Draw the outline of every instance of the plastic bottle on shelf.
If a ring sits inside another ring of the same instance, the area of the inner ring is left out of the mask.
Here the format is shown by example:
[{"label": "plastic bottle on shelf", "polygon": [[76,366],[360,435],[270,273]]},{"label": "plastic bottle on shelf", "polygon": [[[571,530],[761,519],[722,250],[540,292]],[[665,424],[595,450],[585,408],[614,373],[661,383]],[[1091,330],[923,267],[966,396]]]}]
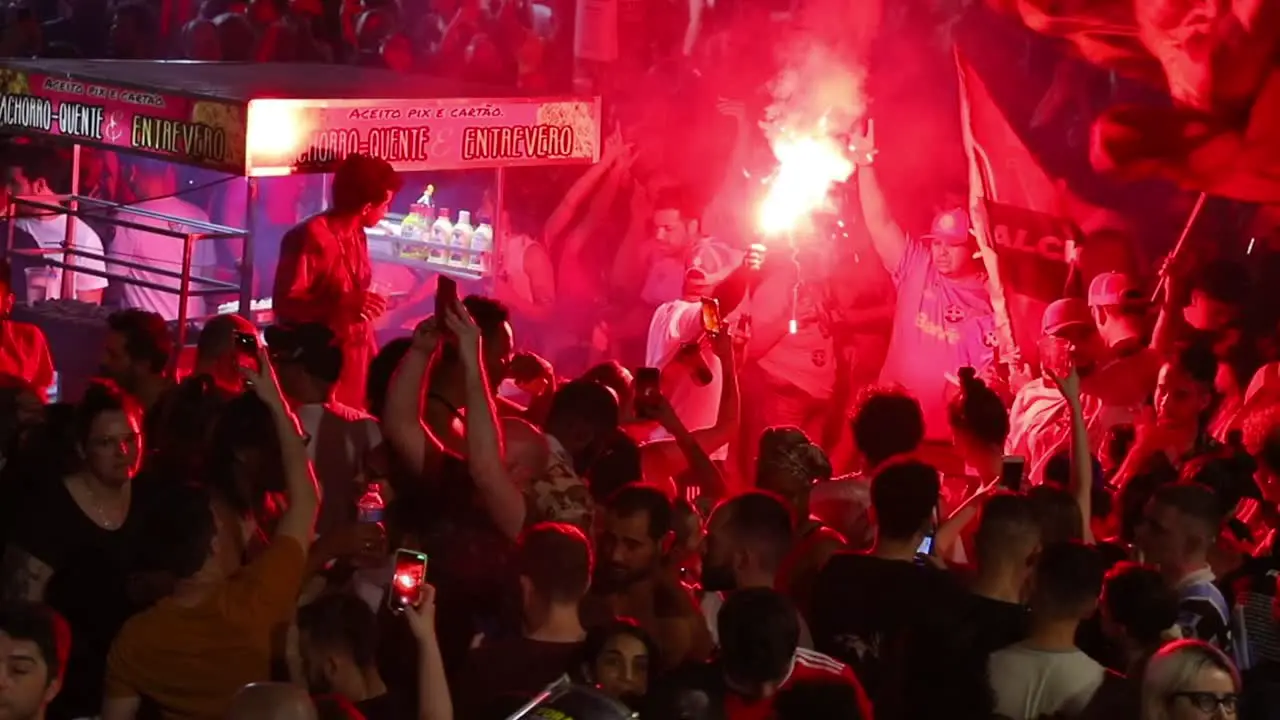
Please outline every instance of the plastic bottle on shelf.
[{"label": "plastic bottle on shelf", "polygon": [[431,234],[433,225],[436,219],[436,212],[434,207],[428,206],[423,208],[423,219],[420,232],[416,238],[410,253],[414,259],[423,260],[429,259],[429,246],[424,241],[428,240]]},{"label": "plastic bottle on shelf", "polygon": [[471,243],[471,251],[468,263],[468,269],[485,275],[490,271],[492,255],[494,246],[494,232],[488,218],[481,217],[480,222],[473,233]]},{"label": "plastic bottle on shelf", "polygon": [[431,196],[433,192],[433,186],[428,185],[418,200],[410,205],[410,212],[401,223],[400,236],[409,239],[419,239],[430,227],[431,221],[426,219],[425,216],[430,208]]},{"label": "plastic bottle on shelf", "polygon": [[431,244],[428,251],[428,261],[440,264],[446,264],[448,256],[447,248],[452,236],[453,226],[449,219],[449,209],[441,208],[437,217],[432,225],[429,240]]},{"label": "plastic bottle on shelf", "polygon": [[468,257],[470,253],[472,238],[474,230],[470,222],[470,211],[459,211],[458,221],[453,225],[448,260],[448,265],[452,267],[465,268],[469,265]]}]

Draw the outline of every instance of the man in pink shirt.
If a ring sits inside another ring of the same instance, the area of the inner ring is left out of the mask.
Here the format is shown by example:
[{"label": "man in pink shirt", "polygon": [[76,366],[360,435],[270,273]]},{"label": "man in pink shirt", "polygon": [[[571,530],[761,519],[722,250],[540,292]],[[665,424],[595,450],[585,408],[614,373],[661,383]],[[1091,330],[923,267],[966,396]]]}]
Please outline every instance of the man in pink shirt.
[{"label": "man in pink shirt", "polygon": [[965,210],[957,207],[937,214],[929,233],[918,240],[910,239],[891,216],[873,167],[876,153],[873,134],[855,138],[852,144],[858,168],[858,190],[864,219],[878,255],[897,286],[897,303],[891,340],[880,378],[882,384],[902,385],[919,399],[925,416],[927,438],[950,439],[946,404],[957,387],[956,374],[961,367],[970,366],[982,373],[992,364],[996,342],[994,315],[983,265],[978,255],[978,245]]},{"label": "man in pink shirt", "polygon": [[965,210],[958,208],[944,211],[935,218],[930,233],[917,240],[910,239],[891,217],[872,167],[874,151],[869,149],[859,153],[858,187],[863,213],[875,249],[898,289],[892,336],[880,379],[882,384],[896,384],[905,387],[919,399],[925,416],[928,438],[948,439],[947,401],[955,389],[955,375],[960,367],[971,366],[982,372],[992,363],[995,343],[995,322],[984,268],[977,256],[978,247]]}]

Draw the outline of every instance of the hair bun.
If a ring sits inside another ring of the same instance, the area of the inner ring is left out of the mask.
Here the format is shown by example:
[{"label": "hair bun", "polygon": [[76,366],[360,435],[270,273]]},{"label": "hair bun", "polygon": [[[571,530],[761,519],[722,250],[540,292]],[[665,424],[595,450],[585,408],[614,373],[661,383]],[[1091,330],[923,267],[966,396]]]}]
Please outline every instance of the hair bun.
[{"label": "hair bun", "polygon": [[964,366],[959,369],[958,376],[960,383],[963,387],[970,387],[976,384],[986,386],[977,379],[977,372],[975,368],[970,366]]}]

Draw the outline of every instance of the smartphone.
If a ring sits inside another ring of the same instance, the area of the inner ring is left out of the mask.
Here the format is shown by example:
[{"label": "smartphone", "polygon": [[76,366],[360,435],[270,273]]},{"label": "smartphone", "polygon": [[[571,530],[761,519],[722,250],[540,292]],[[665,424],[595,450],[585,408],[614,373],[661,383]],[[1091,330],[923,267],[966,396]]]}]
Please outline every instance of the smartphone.
[{"label": "smartphone", "polygon": [[659,389],[661,374],[659,368],[649,367],[642,367],[637,369],[634,378],[634,386],[636,397],[646,396],[658,393]]},{"label": "smartphone", "polygon": [[1025,472],[1026,459],[1022,456],[1012,455],[1004,457],[999,482],[1000,486],[1014,492],[1020,492]]},{"label": "smartphone", "polygon": [[939,512],[936,505],[932,515],[929,532],[925,536],[916,551],[917,558],[930,557],[934,555],[934,544],[935,536],[939,523]]},{"label": "smartphone", "polygon": [[934,543],[935,531],[931,530],[924,538],[918,547],[916,553],[917,555],[926,556],[932,556],[934,553]]},{"label": "smartphone", "polygon": [[[235,345],[239,366],[260,373],[262,369],[258,356],[259,350],[259,339],[255,333],[241,332],[235,332]],[[246,387],[252,387],[252,382],[246,379],[245,383]]]},{"label": "smartphone", "polygon": [[714,336],[719,334],[722,329],[722,322],[718,299],[705,297],[701,299],[702,318],[704,331],[709,335]]},{"label": "smartphone", "polygon": [[387,601],[389,609],[396,613],[401,613],[407,608],[416,606],[421,601],[421,591],[426,579],[428,556],[420,552],[403,548],[397,550],[395,554],[394,571]]},{"label": "smartphone", "polygon": [[259,347],[258,338],[255,333],[241,332],[235,333],[235,342],[237,351],[243,354],[251,356],[256,359]]},{"label": "smartphone", "polygon": [[651,367],[641,367],[636,370],[634,377],[634,405],[637,416],[646,420],[649,416],[649,407],[654,399],[660,392],[661,371],[657,368]]},{"label": "smartphone", "polygon": [[447,340],[452,339],[452,334],[448,330],[445,320],[447,310],[455,306],[458,300],[458,290],[456,280],[443,274],[438,274],[435,298],[435,320],[437,329],[441,337]]},{"label": "smartphone", "polygon": [[447,310],[457,304],[458,298],[458,290],[457,283],[454,279],[440,273],[437,277],[437,284],[435,302],[435,314],[438,322],[442,324]]}]

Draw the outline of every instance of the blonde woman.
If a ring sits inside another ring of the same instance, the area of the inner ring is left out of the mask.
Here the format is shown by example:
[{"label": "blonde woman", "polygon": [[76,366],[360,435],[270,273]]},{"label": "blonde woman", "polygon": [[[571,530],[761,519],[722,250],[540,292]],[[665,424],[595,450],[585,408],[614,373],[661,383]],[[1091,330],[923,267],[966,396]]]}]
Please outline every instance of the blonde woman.
[{"label": "blonde woman", "polygon": [[1239,673],[1225,654],[1207,643],[1197,640],[1181,640],[1166,646],[1150,658],[1142,680],[1142,720],[1235,720],[1241,683]]}]

